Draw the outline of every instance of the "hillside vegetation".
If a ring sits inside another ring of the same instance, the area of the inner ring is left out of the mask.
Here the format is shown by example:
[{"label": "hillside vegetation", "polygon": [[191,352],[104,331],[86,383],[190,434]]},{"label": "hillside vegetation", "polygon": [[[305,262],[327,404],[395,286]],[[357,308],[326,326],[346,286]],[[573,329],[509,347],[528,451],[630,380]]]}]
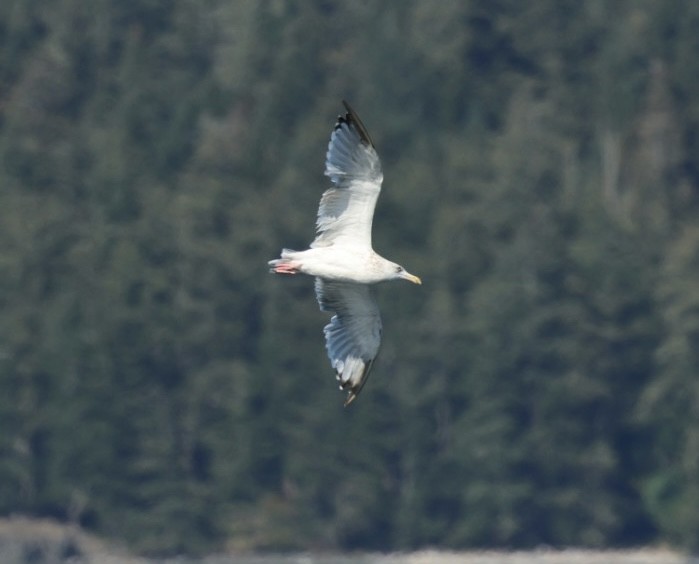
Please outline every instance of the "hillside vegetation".
[{"label": "hillside vegetation", "polygon": [[[424,548],[624,547],[659,543],[688,551],[699,547],[699,3],[686,0],[358,2],[249,0],[8,0],[0,5],[0,514],[58,518],[151,555],[224,550],[410,550]],[[312,238],[317,202],[328,181],[322,175],[324,152],[342,97],[350,101],[364,120],[382,156],[385,178],[374,229],[374,247],[423,278],[423,287],[396,284],[378,289],[385,330],[382,351],[361,397],[345,410],[326,357],[321,330],[327,316],[318,311],[310,279],[271,277],[265,264],[284,246],[303,248]]]}]

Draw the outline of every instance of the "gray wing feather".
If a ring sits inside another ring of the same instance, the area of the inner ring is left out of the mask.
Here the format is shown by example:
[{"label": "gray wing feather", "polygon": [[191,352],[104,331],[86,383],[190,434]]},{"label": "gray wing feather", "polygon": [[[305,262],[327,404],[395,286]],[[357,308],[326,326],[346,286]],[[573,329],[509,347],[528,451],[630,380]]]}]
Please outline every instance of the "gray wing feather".
[{"label": "gray wing feather", "polygon": [[328,355],[342,389],[349,391],[345,406],[355,399],[366,381],[372,364],[378,353],[380,347],[382,326],[378,308],[369,285],[330,281],[316,277],[315,287],[317,299],[321,310],[335,312],[329,324],[324,327]]},{"label": "gray wing feather", "polygon": [[380,161],[366,129],[346,102],[347,114],[340,116],[331,136],[326,155],[325,174],[335,184],[323,194],[320,202],[316,226],[317,236],[311,246],[316,247],[341,242],[352,245],[371,246],[371,228],[376,201],[380,192],[383,178]]}]

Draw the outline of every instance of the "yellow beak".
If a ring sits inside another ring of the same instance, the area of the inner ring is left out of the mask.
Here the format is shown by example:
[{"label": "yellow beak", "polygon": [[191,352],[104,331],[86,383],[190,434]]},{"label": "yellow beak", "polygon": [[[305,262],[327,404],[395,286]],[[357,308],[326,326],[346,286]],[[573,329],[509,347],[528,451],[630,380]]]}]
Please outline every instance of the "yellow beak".
[{"label": "yellow beak", "polygon": [[406,272],[402,277],[407,280],[415,284],[421,285],[422,283],[421,279],[419,277]]}]

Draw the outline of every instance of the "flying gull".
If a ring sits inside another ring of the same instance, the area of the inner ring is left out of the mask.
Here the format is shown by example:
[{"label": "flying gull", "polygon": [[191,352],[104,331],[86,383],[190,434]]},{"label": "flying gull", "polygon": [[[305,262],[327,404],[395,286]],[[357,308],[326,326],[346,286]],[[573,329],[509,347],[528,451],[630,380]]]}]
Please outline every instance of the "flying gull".
[{"label": "flying gull", "polygon": [[344,405],[349,405],[361,391],[380,346],[382,326],[379,310],[369,285],[388,280],[403,279],[421,285],[421,279],[407,272],[403,267],[380,256],[373,250],[371,239],[372,220],[383,177],[379,158],[369,134],[357,115],[346,101],[342,101],[347,111],[344,116],[340,115],[332,133],[326,154],[325,173],[334,184],[321,197],[317,218],[315,239],[306,251],[281,250],[281,258],[269,261],[270,271],[279,274],[304,273],[315,277],[315,290],[320,309],[334,314],[324,330],[328,355],[342,390],[349,392]]}]

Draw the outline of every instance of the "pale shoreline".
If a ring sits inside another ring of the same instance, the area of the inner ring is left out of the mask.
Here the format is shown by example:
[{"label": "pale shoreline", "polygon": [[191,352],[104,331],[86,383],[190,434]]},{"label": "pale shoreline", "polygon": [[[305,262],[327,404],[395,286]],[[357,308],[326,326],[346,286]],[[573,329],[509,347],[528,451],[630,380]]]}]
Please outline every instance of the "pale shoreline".
[{"label": "pale shoreline", "polygon": [[77,527],[46,519],[31,519],[24,517],[0,518],[0,563],[5,564],[24,564],[32,554],[37,562],[113,564],[699,564],[699,556],[688,555],[666,547],[643,547],[628,549],[593,550],[576,548],[560,549],[541,549],[529,551],[508,551],[492,550],[454,551],[431,549],[402,553],[341,553],[319,552],[283,553],[221,553],[199,558],[180,556],[168,558],[150,558],[134,555],[125,548],[100,539]]}]

